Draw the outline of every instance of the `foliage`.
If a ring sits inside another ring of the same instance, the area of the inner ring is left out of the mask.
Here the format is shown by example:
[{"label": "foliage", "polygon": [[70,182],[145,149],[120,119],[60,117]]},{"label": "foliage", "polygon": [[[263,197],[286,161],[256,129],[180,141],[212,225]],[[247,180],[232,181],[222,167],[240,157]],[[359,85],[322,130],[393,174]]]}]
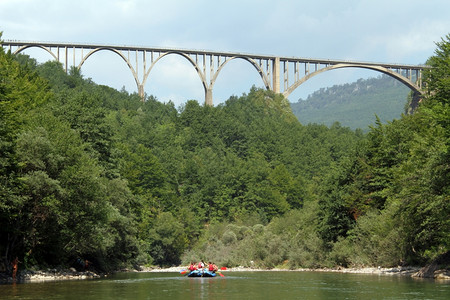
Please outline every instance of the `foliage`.
[{"label": "foliage", "polygon": [[5,267],[17,255],[27,268],[33,265],[73,265],[78,258],[87,259],[99,270],[111,270],[126,266],[146,264],[171,265],[202,259],[226,266],[279,267],[283,268],[409,264],[426,262],[449,250],[449,100],[449,37],[445,37],[429,62],[433,68],[424,76],[428,89],[416,113],[385,124],[378,117],[367,134],[339,125],[299,124],[286,99],[270,91],[254,88],[240,97],[234,96],[216,107],[204,106],[192,99],[177,109],[172,103],[161,103],[149,95],[143,103],[138,95],[95,84],[74,68],[67,75],[58,62],[40,64],[24,55],[14,56],[0,51],[0,251]]},{"label": "foliage", "polygon": [[448,100],[450,96],[448,91],[450,71],[449,36],[437,45],[436,55],[429,59],[429,64],[433,67],[425,75],[428,89],[427,94],[417,112],[410,116],[404,116],[399,120],[386,125],[378,124],[370,130],[364,150],[354,159],[354,172],[347,173],[346,182],[338,188],[341,192],[356,191],[355,197],[350,195],[347,210],[356,211],[357,225],[344,236],[338,235],[338,241],[334,246],[333,255],[349,264],[379,264],[392,265],[404,263],[421,264],[449,251],[449,178],[449,111]]},{"label": "foliage", "polygon": [[408,88],[397,80],[386,75],[381,75],[377,77],[365,79],[360,79],[355,82],[320,89],[307,97],[291,103],[292,110],[302,124],[315,123],[323,124],[330,126],[335,122],[339,122],[343,125],[355,129],[359,128],[366,132],[370,129],[368,127],[374,123],[374,115],[378,116],[383,123],[391,120],[400,118],[406,103],[406,98],[410,92]]}]

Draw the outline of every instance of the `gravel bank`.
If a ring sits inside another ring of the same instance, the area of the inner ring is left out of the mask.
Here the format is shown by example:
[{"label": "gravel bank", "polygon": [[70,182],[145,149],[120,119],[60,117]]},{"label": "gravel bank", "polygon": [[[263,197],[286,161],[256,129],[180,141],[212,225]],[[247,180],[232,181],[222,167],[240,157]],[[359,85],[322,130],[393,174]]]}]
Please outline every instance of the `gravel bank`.
[{"label": "gravel bank", "polygon": [[[262,269],[242,267],[235,267],[233,268],[228,268],[222,271],[225,275],[228,272],[234,272],[251,271],[249,272],[268,271],[274,272],[278,271],[301,272],[332,272],[343,273],[366,274],[392,275],[396,275],[416,277],[426,277],[438,279],[450,280],[450,270],[445,269],[441,270],[437,270],[430,276],[418,276],[423,268],[417,267],[403,267],[383,268],[379,267],[365,268],[342,268],[330,269],[326,268],[322,269],[278,269],[278,268],[267,270],[269,269]],[[179,272],[187,268],[186,266],[177,267],[163,268],[142,268],[141,272]]]},{"label": "gravel bank", "polygon": [[[263,269],[240,267],[235,267],[220,271],[225,274],[235,272],[255,272],[266,271],[275,272],[279,271],[298,272],[335,272],[344,273],[367,274],[392,275],[396,275],[416,277],[426,277],[445,280],[450,280],[450,271],[446,269],[434,271],[430,276],[421,276],[423,268],[416,267],[374,268],[347,268],[325,269],[296,269],[292,270],[288,269]],[[50,269],[43,271],[39,271],[23,270],[19,272],[17,282],[41,282],[48,281],[71,280],[77,280],[99,278],[107,275],[100,275],[90,271],[78,272],[72,268],[64,270]],[[140,270],[120,270],[124,272],[157,272],[166,273],[170,272],[177,273],[187,268],[186,266],[177,266],[175,267],[164,268],[152,267],[141,267]],[[0,283],[11,283],[13,282],[12,278],[4,274],[0,274]]]},{"label": "gravel bank", "polygon": [[[79,272],[72,268],[68,269],[51,269],[35,271],[29,270],[22,270],[18,272],[16,282],[40,282],[49,281],[72,280],[78,280],[98,278],[102,276],[91,271]],[[0,283],[10,283],[14,282],[11,277],[3,273],[4,274],[0,274]]]}]

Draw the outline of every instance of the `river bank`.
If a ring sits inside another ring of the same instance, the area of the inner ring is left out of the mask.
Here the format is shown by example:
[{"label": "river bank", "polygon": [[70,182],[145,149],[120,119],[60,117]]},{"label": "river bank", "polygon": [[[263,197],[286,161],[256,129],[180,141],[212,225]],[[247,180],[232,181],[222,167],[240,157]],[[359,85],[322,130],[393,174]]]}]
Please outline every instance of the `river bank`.
[{"label": "river bank", "polygon": [[15,282],[12,277],[4,273],[0,273],[0,283],[27,282],[41,282],[50,281],[73,280],[79,280],[99,278],[106,275],[98,274],[91,271],[76,271],[73,267],[68,269],[51,269],[35,271],[31,270],[21,270],[17,273],[17,277]]},{"label": "river bank", "polygon": [[[402,267],[384,268],[380,267],[352,268],[333,268],[311,269],[304,268],[296,269],[286,269],[282,268],[266,269],[239,267],[227,268],[221,271],[224,274],[236,272],[259,272],[263,271],[278,272],[329,272],[342,273],[369,274],[407,276],[418,278],[433,278],[439,280],[450,280],[450,270],[446,269],[430,269],[430,265],[425,267]],[[106,274],[100,274],[90,271],[77,272],[74,268],[68,269],[50,269],[37,271],[27,270],[19,270],[16,282],[41,282],[50,281],[73,280],[79,280],[99,278],[107,276]],[[177,273],[187,268],[184,266],[180,266],[164,268],[154,267],[146,267],[142,266],[138,270],[134,269],[123,269],[118,272],[162,272],[166,273],[170,272]],[[14,282],[12,278],[6,274],[0,272],[0,283],[10,283]]]},{"label": "river bank", "polygon": [[[293,269],[276,268],[272,269],[265,269],[242,267],[227,268],[226,270],[222,271],[225,274],[229,272],[240,272],[245,271],[250,272],[269,271],[274,272],[278,271],[297,272],[332,272],[343,273],[366,274],[391,275],[409,276],[419,278],[432,278],[437,279],[450,280],[450,270],[446,269],[436,269],[425,271],[424,270],[430,267],[402,267],[387,268],[378,267],[354,268],[332,268],[310,269],[307,268]],[[164,268],[144,267],[143,266],[141,272],[179,272],[187,267],[176,267]]]}]

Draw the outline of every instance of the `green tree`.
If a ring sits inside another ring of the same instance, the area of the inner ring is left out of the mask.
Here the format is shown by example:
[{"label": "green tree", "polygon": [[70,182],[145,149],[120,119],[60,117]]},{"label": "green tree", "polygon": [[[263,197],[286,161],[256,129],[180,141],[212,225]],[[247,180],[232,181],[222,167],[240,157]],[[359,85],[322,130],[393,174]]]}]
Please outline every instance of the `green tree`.
[{"label": "green tree", "polygon": [[148,237],[150,249],[149,250],[152,258],[156,264],[163,265],[177,265],[181,262],[180,257],[183,252],[187,247],[188,243],[188,239],[181,223],[169,212],[163,212],[157,216],[153,225],[148,233]]},{"label": "green tree", "polygon": [[450,222],[448,218],[450,211],[450,183],[450,124],[450,34],[443,39],[437,43],[437,48],[434,55],[426,62],[432,67],[424,75],[427,86],[427,95],[414,118],[415,123],[417,127],[412,144],[409,159],[399,168],[397,195],[392,195],[394,205],[399,205],[399,214],[407,232],[405,244],[408,259],[414,261],[421,261],[431,259],[438,255],[450,250]]},{"label": "green tree", "polygon": [[31,110],[41,105],[50,99],[51,95],[49,91],[47,82],[39,77],[26,66],[23,66],[15,60],[13,56],[4,52],[3,47],[0,50],[0,229],[0,249],[5,266],[10,266],[9,262],[13,256],[19,256],[23,255],[23,241],[20,229],[16,227],[16,221],[23,217],[20,209],[28,199],[22,194],[24,187],[23,182],[20,178],[20,164],[16,157],[16,140],[24,125]]}]

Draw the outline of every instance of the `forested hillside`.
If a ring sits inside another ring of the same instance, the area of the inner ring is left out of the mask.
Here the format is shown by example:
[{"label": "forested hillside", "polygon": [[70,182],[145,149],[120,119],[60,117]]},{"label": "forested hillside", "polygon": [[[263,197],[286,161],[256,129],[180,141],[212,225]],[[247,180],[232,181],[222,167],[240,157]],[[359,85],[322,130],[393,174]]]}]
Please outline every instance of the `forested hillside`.
[{"label": "forested hillside", "polygon": [[449,250],[449,98],[449,37],[445,38],[429,62],[434,68],[426,77],[430,91],[415,114],[387,124],[378,123],[366,134],[338,125],[302,125],[293,114],[286,99],[269,91],[253,89],[240,97],[232,97],[217,107],[204,106],[192,99],[178,109],[172,103],[163,104],[151,96],[141,103],[139,96],[96,84],[74,69],[67,75],[56,61],[39,64],[29,57],[0,52],[0,252],[4,270],[10,267],[10,263],[16,255],[21,262],[21,269],[60,265],[73,266],[79,258],[91,261],[96,269],[105,271],[146,264],[166,266],[199,259],[212,260],[223,266],[293,267],[358,266],[410,264],[422,264]]},{"label": "forested hillside", "polygon": [[327,88],[323,88],[311,94],[305,99],[299,99],[298,102],[291,103],[292,110],[302,124],[316,123],[331,126],[334,122],[338,122],[345,126],[355,129],[359,128],[365,131],[369,131],[369,125],[374,125],[377,117],[384,123],[400,118],[401,114],[404,113],[410,91],[409,88],[391,77],[386,75],[381,75],[376,78],[360,79],[356,82],[342,85],[337,85]]}]

